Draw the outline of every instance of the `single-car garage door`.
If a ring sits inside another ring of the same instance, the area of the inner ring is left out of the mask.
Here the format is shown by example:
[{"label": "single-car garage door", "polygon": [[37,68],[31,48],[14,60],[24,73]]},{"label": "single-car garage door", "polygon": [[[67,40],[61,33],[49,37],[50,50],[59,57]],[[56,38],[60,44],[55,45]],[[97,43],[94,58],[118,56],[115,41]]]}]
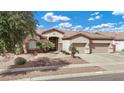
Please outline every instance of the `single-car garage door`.
[{"label": "single-car garage door", "polygon": [[79,52],[80,53],[84,53],[84,49],[85,45],[84,43],[73,43],[72,45],[77,48],[77,49]]},{"label": "single-car garage door", "polygon": [[105,43],[94,43],[91,45],[92,51],[92,53],[107,53],[108,51],[109,44]]}]

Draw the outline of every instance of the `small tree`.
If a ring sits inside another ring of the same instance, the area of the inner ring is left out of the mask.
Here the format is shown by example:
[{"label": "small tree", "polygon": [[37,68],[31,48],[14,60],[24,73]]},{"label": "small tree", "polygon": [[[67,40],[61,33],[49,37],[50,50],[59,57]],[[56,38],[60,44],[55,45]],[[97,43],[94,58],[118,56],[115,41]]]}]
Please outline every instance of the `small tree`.
[{"label": "small tree", "polygon": [[75,48],[77,47],[72,46],[70,47],[71,55],[74,59],[75,58],[75,54],[80,52]]}]

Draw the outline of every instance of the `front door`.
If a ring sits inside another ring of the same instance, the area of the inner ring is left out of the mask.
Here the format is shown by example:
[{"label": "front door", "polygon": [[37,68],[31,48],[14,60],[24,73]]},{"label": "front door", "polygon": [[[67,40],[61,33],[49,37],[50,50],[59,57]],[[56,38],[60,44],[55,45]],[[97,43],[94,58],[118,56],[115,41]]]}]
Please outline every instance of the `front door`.
[{"label": "front door", "polygon": [[53,51],[57,51],[58,49],[58,37],[50,37],[49,40],[50,41],[53,43],[54,43],[55,47],[54,46]]}]

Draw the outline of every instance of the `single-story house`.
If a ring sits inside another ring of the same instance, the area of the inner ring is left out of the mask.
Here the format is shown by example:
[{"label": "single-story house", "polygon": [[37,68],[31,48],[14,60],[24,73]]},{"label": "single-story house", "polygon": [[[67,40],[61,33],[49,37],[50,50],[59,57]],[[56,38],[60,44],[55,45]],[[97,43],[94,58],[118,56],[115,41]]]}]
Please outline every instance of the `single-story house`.
[{"label": "single-story house", "polygon": [[[31,50],[37,50],[36,43],[37,41],[48,40],[54,43],[55,45],[55,51],[61,51],[63,50],[67,52],[70,52],[69,49],[70,46],[72,46],[76,47],[79,51],[79,53],[112,53],[119,49],[118,48],[118,47],[122,49],[122,47],[124,43],[124,33],[118,33],[117,36],[114,32],[108,33],[110,32],[99,32],[95,33],[82,31],[63,31],[52,28],[53,29],[43,30],[45,31],[41,30],[36,31],[37,33],[33,38],[30,36],[29,35],[25,38],[24,43],[24,52],[26,53]],[[117,44],[118,43],[120,44]]]}]

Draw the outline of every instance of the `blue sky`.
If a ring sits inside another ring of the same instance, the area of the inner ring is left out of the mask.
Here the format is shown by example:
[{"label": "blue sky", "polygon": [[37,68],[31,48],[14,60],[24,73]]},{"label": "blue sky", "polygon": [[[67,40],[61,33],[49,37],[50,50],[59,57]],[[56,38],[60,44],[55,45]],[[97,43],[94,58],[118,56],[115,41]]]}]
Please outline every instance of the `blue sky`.
[{"label": "blue sky", "polygon": [[33,12],[35,16],[34,17],[38,22],[38,23],[37,27],[43,29],[52,28],[56,28],[62,30],[68,30],[79,31],[77,30],[86,31],[115,31],[122,32],[124,28],[124,11],[36,11],[34,12]]}]

